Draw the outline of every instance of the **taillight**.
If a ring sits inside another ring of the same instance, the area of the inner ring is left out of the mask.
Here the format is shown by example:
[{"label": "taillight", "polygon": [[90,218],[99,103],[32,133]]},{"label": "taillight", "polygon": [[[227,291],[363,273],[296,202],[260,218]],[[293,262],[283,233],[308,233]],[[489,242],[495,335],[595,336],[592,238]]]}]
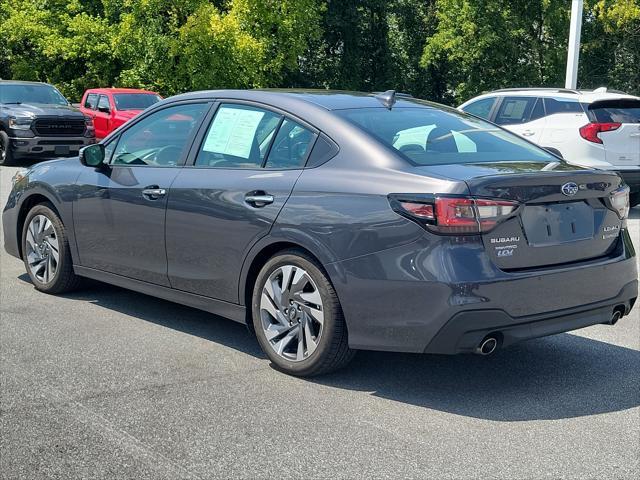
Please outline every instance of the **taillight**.
[{"label": "taillight", "polygon": [[611,122],[609,123],[590,123],[580,128],[579,131],[582,138],[594,143],[602,144],[603,142],[598,135],[601,132],[605,132],[617,130],[621,125],[621,123],[615,123]]},{"label": "taillight", "polygon": [[492,229],[496,224],[505,219],[517,210],[519,203],[510,201],[461,197],[436,196],[432,198],[423,198],[419,195],[411,195],[393,194],[389,196],[392,208],[398,213],[415,221],[435,232],[449,234],[474,234],[483,233]]},{"label": "taillight", "polygon": [[628,186],[624,186],[612,192],[610,197],[611,205],[621,219],[625,219],[628,215],[630,210],[630,203],[629,194],[630,190]]}]

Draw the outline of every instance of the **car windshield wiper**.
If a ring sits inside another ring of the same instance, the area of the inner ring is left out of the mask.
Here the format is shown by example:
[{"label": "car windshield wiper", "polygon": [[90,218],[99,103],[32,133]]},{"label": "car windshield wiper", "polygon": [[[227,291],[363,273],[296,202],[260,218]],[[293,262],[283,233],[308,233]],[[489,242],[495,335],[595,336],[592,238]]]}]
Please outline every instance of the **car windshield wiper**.
[{"label": "car windshield wiper", "polygon": [[1,103],[7,105],[13,105],[11,104],[19,105],[23,103],[19,101],[18,101],[14,101],[16,102],[0,102]]}]

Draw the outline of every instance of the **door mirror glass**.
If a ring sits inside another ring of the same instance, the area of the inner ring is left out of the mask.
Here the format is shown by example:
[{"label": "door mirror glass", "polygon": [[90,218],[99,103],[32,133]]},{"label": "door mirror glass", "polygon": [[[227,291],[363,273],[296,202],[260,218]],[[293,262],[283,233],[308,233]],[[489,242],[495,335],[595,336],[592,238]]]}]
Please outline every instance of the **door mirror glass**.
[{"label": "door mirror glass", "polygon": [[79,153],[79,157],[80,161],[83,165],[96,168],[101,166],[103,164],[105,156],[105,149],[104,145],[100,144],[93,144],[81,149]]}]

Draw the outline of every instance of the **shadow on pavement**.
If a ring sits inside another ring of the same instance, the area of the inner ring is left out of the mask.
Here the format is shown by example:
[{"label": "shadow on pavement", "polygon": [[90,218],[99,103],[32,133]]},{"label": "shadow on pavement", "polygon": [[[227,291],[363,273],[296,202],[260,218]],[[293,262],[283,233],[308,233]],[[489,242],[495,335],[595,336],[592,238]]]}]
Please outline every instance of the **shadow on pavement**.
[{"label": "shadow on pavement", "polygon": [[[347,368],[338,372],[308,380],[321,385],[364,392],[380,397],[417,406],[465,416],[505,422],[570,418],[624,410],[640,406],[640,351],[568,334],[562,334],[527,342],[507,349],[487,358],[471,355],[443,356],[361,351]],[[252,334],[243,326],[235,322],[187,307],[97,282],[91,282],[86,289],[65,297],[85,301],[172,329],[219,343],[259,358],[265,358]],[[26,274],[20,277],[24,282],[29,280]]]}]

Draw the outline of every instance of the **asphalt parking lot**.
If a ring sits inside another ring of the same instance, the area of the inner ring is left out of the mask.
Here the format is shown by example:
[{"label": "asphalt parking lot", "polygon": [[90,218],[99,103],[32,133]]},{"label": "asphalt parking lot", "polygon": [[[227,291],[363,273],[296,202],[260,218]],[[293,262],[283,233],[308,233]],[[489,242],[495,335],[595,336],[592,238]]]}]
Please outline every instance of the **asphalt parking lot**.
[{"label": "asphalt parking lot", "polygon": [[[640,478],[640,308],[613,327],[600,326],[529,342],[503,351],[491,358],[464,356],[449,357],[361,352],[347,370],[312,380],[291,378],[272,369],[252,336],[239,324],[196,310],[96,282],[76,293],[57,297],[35,292],[20,261],[2,251],[0,260],[0,478],[129,478],[134,479],[279,478]],[[0,168],[0,203],[4,206],[14,168]],[[640,208],[635,208],[630,223],[636,246],[640,239]]]}]

